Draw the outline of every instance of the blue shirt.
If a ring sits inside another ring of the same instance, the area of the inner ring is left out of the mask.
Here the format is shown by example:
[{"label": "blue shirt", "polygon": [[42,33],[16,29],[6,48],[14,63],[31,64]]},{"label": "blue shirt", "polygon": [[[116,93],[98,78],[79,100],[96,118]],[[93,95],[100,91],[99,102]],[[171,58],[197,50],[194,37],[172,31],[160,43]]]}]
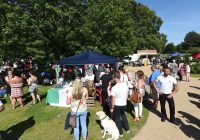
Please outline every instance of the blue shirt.
[{"label": "blue shirt", "polygon": [[[149,79],[149,82],[150,84],[157,79],[157,77],[161,75],[161,74],[160,70],[155,70],[151,75]],[[160,82],[156,82],[156,87],[159,88],[160,88],[161,85]]]}]

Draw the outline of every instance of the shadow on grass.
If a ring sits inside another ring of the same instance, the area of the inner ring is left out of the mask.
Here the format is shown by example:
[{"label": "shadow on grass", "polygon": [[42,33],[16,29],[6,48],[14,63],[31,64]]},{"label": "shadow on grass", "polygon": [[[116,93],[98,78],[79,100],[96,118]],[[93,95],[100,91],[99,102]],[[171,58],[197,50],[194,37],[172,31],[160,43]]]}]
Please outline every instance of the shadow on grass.
[{"label": "shadow on grass", "polygon": [[195,93],[187,92],[188,96],[193,98],[200,99],[200,95]]},{"label": "shadow on grass", "polygon": [[200,87],[192,86],[189,87],[195,88],[200,90]]},{"label": "shadow on grass", "polygon": [[[29,92],[25,94],[24,93],[23,97],[24,103],[23,101],[24,105],[25,105],[32,101],[31,93]],[[47,93],[40,95],[39,93],[41,101],[46,98]]]},{"label": "shadow on grass", "polygon": [[134,105],[131,101],[127,100],[127,107],[126,112],[130,114],[132,117],[135,117],[134,113],[133,115],[134,109]]},{"label": "shadow on grass", "polygon": [[45,99],[47,95],[47,93],[40,95],[41,100]]},{"label": "shadow on grass", "polygon": [[200,99],[199,102],[193,101],[190,100],[191,103],[195,105],[200,109]]},{"label": "shadow on grass", "polygon": [[35,121],[33,116],[31,117],[28,118],[28,119],[18,123],[18,124],[12,126],[5,131],[0,131],[1,136],[3,140],[17,140],[22,136],[25,131],[35,125]]},{"label": "shadow on grass", "polygon": [[96,120],[96,122],[99,126],[102,131],[103,129],[103,128],[101,124],[101,120]]},{"label": "shadow on grass", "polygon": [[91,116],[90,112],[88,112],[86,121],[87,127],[88,129],[90,121],[89,117]]},{"label": "shadow on grass", "polygon": [[[87,129],[88,129],[90,121],[89,117],[91,116],[90,112],[87,113],[86,123]],[[79,138],[81,138],[81,135],[82,133],[81,134],[82,130],[80,122],[80,118],[79,121],[79,130],[80,134],[79,132]],[[71,129],[70,131],[70,135],[72,135],[74,133],[74,129]],[[86,132],[88,133],[88,131]],[[87,135],[88,135],[89,134],[87,134]]]},{"label": "shadow on grass", "polygon": [[29,103],[31,100],[32,102],[32,98],[30,93],[29,92],[23,95],[23,97],[24,103],[23,101],[24,105],[25,105]]},{"label": "shadow on grass", "polygon": [[146,93],[143,100],[143,104],[145,108],[156,115],[161,118],[161,113],[155,108],[153,108],[153,103],[149,100],[152,98],[149,93]]},{"label": "shadow on grass", "polygon": [[181,119],[177,118],[177,122],[180,124],[180,128],[185,134],[186,135],[190,138],[197,139],[195,140],[199,139],[200,134],[200,130],[194,126],[192,126],[195,125],[197,125],[197,127],[200,127],[200,120],[197,118],[193,116],[188,113],[182,111],[178,111],[178,113],[182,115],[182,117],[187,119],[187,122],[193,124],[193,125],[189,125],[183,123]]}]

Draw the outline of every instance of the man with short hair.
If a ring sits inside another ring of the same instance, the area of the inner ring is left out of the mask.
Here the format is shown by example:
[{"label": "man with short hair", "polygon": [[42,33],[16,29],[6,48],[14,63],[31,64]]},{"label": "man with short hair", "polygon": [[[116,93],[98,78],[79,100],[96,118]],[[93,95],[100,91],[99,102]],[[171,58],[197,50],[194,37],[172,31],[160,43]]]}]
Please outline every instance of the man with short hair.
[{"label": "man with short hair", "polygon": [[[160,101],[161,107],[161,120],[163,123],[166,119],[167,118],[165,106],[166,101],[168,102],[170,110],[170,122],[176,124],[174,125],[178,125],[178,124],[175,120],[175,106],[173,97],[178,90],[178,86],[177,81],[175,78],[170,75],[170,69],[169,67],[165,67],[164,70],[164,74],[158,77],[157,78],[153,83],[153,85],[156,90],[159,94]],[[160,82],[161,84],[160,89],[157,88],[156,83],[156,82]]]},{"label": "man with short hair", "polygon": [[112,99],[112,106],[110,110],[112,113],[114,108],[115,120],[116,124],[119,130],[120,136],[121,137],[123,137],[122,122],[124,127],[128,134],[130,132],[129,129],[129,125],[125,114],[127,102],[128,96],[128,91],[129,91],[128,87],[126,83],[120,81],[120,74],[121,73],[118,72],[114,73],[114,80],[116,83],[116,85],[112,87],[111,91]]},{"label": "man with short hair", "polygon": [[[153,82],[158,78],[159,75],[160,77],[161,73],[159,69],[158,70],[156,65],[152,65],[151,67],[152,73],[149,79],[149,83],[151,91],[151,93],[153,100],[153,108],[157,108],[158,100],[159,100],[159,96],[157,92],[153,86]],[[156,88],[160,89],[160,82],[156,82]]]},{"label": "man with short hair", "polygon": [[170,64],[170,66],[172,70],[172,75],[175,79],[177,77],[178,67],[177,63],[175,61],[174,59],[172,64]]}]

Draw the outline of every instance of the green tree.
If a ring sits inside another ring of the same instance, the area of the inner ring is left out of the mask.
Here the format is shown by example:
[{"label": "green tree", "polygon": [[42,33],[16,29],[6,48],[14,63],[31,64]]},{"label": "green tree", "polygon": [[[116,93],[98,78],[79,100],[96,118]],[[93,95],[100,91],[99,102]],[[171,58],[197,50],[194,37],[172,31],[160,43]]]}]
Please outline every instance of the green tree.
[{"label": "green tree", "polygon": [[130,0],[117,1],[115,0],[106,0],[102,1],[98,0],[93,1],[93,0],[85,2],[74,0],[68,0],[66,1],[60,0],[0,0],[0,49],[2,58],[9,56],[12,58],[20,58],[28,56],[32,56],[36,60],[44,62],[56,60],[62,57],[67,57],[85,50],[93,50],[101,52],[105,54],[111,55],[122,58],[124,56],[132,53],[138,49],[156,49],[162,51],[166,42],[166,35],[159,33],[162,22],[161,18],[157,17],[155,13],[147,7],[134,1]]},{"label": "green tree", "polygon": [[192,32],[187,33],[184,39],[183,45],[183,49],[186,50],[188,50],[194,47],[200,47],[200,34],[194,31],[190,31]]},{"label": "green tree", "polygon": [[186,53],[185,60],[185,64],[190,64],[190,57],[188,53]]},{"label": "green tree", "polygon": [[165,47],[163,53],[168,54],[175,52],[176,52],[176,48],[174,44],[175,43],[170,42],[172,43],[168,43]]},{"label": "green tree", "polygon": [[200,53],[200,47],[194,47],[189,50],[189,51],[191,54],[195,54]]},{"label": "green tree", "polygon": [[151,10],[147,7],[143,5],[140,3],[133,2],[131,7],[132,9],[132,15],[134,20],[136,24],[135,30],[136,30],[137,44],[137,48],[138,50],[145,49],[155,49],[159,51],[160,52],[162,52],[164,48],[167,41],[166,39],[166,35],[163,34],[159,32],[161,26],[163,22],[160,17],[156,16],[155,12]]}]

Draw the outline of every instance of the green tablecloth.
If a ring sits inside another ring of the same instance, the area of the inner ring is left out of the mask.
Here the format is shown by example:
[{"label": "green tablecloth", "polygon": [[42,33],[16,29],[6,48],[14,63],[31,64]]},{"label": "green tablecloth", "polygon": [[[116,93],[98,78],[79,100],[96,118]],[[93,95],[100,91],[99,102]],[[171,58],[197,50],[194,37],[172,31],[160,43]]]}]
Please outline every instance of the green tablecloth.
[{"label": "green tablecloth", "polygon": [[46,103],[59,103],[59,96],[58,91],[62,89],[63,88],[52,88],[48,90],[46,99]]}]

